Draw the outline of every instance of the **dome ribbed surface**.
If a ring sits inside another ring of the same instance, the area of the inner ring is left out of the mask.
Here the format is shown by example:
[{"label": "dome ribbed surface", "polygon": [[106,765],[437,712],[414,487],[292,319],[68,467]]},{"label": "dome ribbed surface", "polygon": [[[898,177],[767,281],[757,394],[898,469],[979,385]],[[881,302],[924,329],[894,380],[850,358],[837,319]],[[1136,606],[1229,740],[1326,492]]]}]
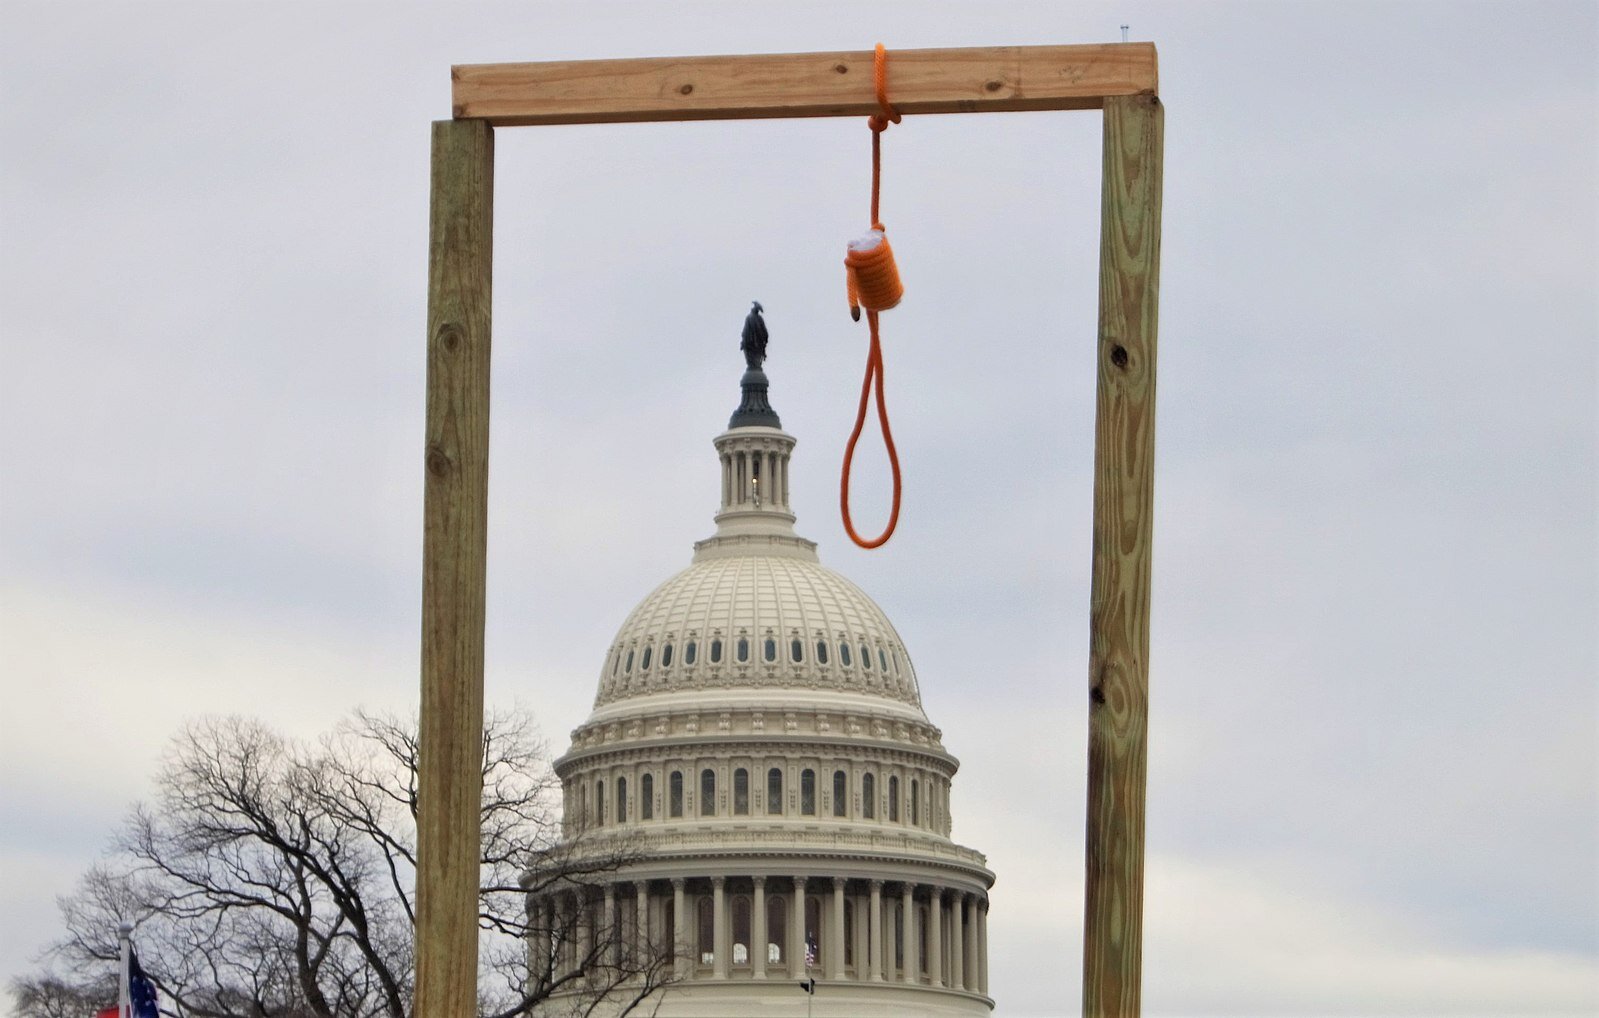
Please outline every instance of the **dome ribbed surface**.
[{"label": "dome ribbed surface", "polygon": [[[772,555],[739,555],[698,562],[664,582],[635,608],[620,629],[603,666],[596,707],[638,696],[652,696],[673,691],[780,686],[792,688],[831,689],[886,699],[922,709],[913,667],[898,635],[881,609],[859,588],[839,574],[810,560]],[[739,660],[739,640],[747,640],[745,660]],[[794,660],[793,641],[800,641],[800,660]],[[775,645],[769,661],[768,639]]]}]

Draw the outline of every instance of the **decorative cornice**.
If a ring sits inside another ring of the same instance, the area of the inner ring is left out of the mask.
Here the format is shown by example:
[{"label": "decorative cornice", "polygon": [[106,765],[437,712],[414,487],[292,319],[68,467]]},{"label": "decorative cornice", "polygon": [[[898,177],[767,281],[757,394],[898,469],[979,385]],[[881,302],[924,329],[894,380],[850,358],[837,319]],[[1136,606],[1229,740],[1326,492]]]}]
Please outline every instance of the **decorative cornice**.
[{"label": "decorative cornice", "polygon": [[798,736],[774,736],[761,740],[700,736],[646,743],[603,745],[584,751],[573,751],[557,759],[553,765],[558,776],[569,779],[611,766],[709,758],[728,760],[773,757],[842,759],[925,768],[949,779],[958,771],[959,761],[947,752],[907,746],[890,742],[868,742]]},{"label": "decorative cornice", "polygon": [[[614,853],[611,843],[625,843],[627,853],[636,860],[616,872],[619,880],[629,872],[651,879],[666,879],[688,867],[690,876],[711,876],[705,863],[742,859],[765,874],[828,878],[838,875],[834,863],[863,864],[862,871],[840,874],[861,879],[921,882],[903,874],[908,867],[918,871],[943,867],[975,878],[972,890],[985,890],[994,884],[994,874],[987,868],[985,854],[943,838],[914,832],[871,829],[816,831],[753,828],[740,832],[737,840],[703,830],[682,830],[676,825],[660,831],[591,831],[574,848],[573,859],[589,855],[605,858]],[[894,867],[897,872],[884,874],[871,872],[878,863]],[[726,875],[754,875],[744,872]]]},{"label": "decorative cornice", "polygon": [[650,752],[693,745],[715,746],[715,756],[728,754],[730,745],[747,744],[751,747],[809,745],[832,747],[847,752],[859,749],[907,751],[937,760],[953,773],[959,762],[941,746],[941,729],[929,723],[916,722],[891,714],[860,710],[838,711],[811,709],[763,709],[736,707],[725,709],[675,709],[581,725],[571,733],[571,749],[554,763],[558,773],[598,753],[634,748]]}]

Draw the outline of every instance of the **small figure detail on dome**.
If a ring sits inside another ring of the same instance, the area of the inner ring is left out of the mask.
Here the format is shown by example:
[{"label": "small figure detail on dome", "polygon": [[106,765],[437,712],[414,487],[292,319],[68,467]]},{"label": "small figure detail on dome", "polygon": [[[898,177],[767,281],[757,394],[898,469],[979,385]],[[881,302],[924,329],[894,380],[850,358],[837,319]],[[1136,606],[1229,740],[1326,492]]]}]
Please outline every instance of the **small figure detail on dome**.
[{"label": "small figure detail on dome", "polygon": [[742,332],[740,348],[744,354],[747,367],[751,369],[759,369],[766,358],[766,352],[768,341],[768,332],[762,316],[763,308],[759,302],[752,302],[752,308],[745,320]]},{"label": "small figure detail on dome", "polygon": [[766,357],[768,342],[768,331],[762,315],[764,309],[759,302],[753,302],[745,321],[741,336],[740,348],[744,353],[746,369],[741,379],[741,403],[729,420],[729,429],[744,427],[758,427],[781,428],[781,423],[768,399],[769,382],[761,367]]}]

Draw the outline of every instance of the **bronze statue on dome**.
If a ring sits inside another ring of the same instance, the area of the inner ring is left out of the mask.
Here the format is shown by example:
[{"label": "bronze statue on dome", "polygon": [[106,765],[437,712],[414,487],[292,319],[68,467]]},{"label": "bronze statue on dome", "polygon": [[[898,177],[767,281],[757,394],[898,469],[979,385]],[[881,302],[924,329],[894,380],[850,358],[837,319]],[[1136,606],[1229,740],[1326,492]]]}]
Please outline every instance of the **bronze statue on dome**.
[{"label": "bronze statue on dome", "polygon": [[768,332],[762,316],[763,308],[758,301],[752,303],[752,308],[747,316],[743,327],[740,348],[744,352],[747,368],[758,371],[766,358],[766,351],[768,340]]}]

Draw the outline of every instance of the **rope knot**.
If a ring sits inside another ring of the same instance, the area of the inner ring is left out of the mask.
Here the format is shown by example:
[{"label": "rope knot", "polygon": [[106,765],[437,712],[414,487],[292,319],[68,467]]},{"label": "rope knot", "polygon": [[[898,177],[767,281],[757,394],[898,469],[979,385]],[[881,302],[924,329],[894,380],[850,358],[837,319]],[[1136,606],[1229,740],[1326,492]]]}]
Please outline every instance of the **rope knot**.
[{"label": "rope knot", "polygon": [[877,43],[874,52],[874,87],[876,98],[880,108],[880,113],[870,116],[868,122],[873,133],[879,134],[886,130],[889,124],[901,122],[901,114],[888,102],[886,75],[887,54],[883,43]]},{"label": "rope knot", "polygon": [[848,244],[845,262],[848,275],[847,283],[852,305],[874,312],[891,309],[899,303],[904,292],[891,246],[878,223],[872,230]]}]

